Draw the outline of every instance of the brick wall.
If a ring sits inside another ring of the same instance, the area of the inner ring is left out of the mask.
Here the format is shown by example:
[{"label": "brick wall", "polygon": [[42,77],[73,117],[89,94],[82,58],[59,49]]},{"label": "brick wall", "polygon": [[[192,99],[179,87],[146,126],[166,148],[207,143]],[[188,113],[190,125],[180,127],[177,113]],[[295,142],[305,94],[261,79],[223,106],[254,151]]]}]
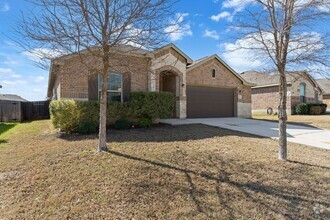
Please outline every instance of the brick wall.
[{"label": "brick wall", "polygon": [[[275,113],[275,111],[277,112],[278,111],[279,99],[279,87],[277,86],[270,86],[272,87],[254,88],[252,90],[252,110],[259,113],[266,113],[267,108],[272,108]],[[291,95],[287,95],[287,109],[291,111],[291,103],[292,99]],[[291,87],[289,85],[288,87],[288,91],[290,91]]]},{"label": "brick wall", "polygon": [[[60,98],[69,99],[88,99],[88,81],[89,75],[97,74],[101,72],[101,67],[102,62],[98,59],[94,57],[90,58],[84,57],[84,61],[87,65],[82,64],[81,60],[78,56],[74,56],[69,59],[65,60],[57,74],[59,75],[61,83],[60,90]],[[123,55],[117,55],[109,59],[112,67],[110,71],[121,73],[131,72],[131,91],[146,91],[148,88],[148,82],[149,60],[148,58]]]},{"label": "brick wall", "polygon": [[327,104],[327,111],[330,111],[330,95],[323,95],[323,103]]},{"label": "brick wall", "polygon": [[[237,88],[238,92],[238,102],[247,103],[251,103],[251,87],[243,85],[241,80],[239,79],[221,63],[217,59],[213,59],[195,68],[190,70],[188,68],[187,77],[187,85],[191,85],[210,86],[228,88]],[[212,70],[215,69],[216,73],[214,79],[212,76]]]}]

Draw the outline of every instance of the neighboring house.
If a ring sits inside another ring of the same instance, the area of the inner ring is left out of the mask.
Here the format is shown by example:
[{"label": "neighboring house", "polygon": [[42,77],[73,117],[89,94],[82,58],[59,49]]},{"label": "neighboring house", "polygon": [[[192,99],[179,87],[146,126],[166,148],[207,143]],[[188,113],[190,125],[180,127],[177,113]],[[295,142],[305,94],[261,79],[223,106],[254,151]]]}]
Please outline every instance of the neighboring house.
[{"label": "neighboring house", "polygon": [[23,101],[24,102],[26,102],[28,101],[24,99],[17,95],[7,94],[0,94],[0,120],[1,122],[18,121],[22,121],[23,119],[23,115],[21,110]]},{"label": "neighboring house", "polygon": [[330,111],[330,79],[320,79],[318,80],[317,81],[318,85],[319,84],[323,91],[322,98],[323,96],[323,102],[328,105],[327,110],[328,111]]},{"label": "neighboring house", "polygon": [[0,94],[0,101],[16,101],[27,102],[27,100],[26,100],[21,97],[17,95],[9,94]]},{"label": "neighboring house", "polygon": [[[251,84],[247,82],[216,55],[204,58],[195,62],[173,44],[170,44],[154,51],[149,51],[141,49],[137,49],[131,46],[123,46],[117,49],[110,60],[112,68],[108,76],[108,96],[110,100],[119,101],[123,102],[127,100],[131,91],[168,91],[174,93],[176,97],[175,112],[173,117],[180,118],[213,117],[251,117]],[[48,88],[48,98],[53,99],[98,100],[101,83],[101,79],[98,72],[92,71],[81,63],[81,57],[84,55],[71,54],[52,60]],[[101,61],[94,57],[89,62],[96,66],[101,65]]]},{"label": "neighboring house", "polygon": [[[256,85],[252,87],[252,114],[266,114],[268,109],[272,109],[273,113],[278,112],[279,100],[279,75],[277,74],[272,75],[264,73],[253,71],[242,72],[241,76],[247,81]],[[305,70],[300,72],[287,72],[287,113],[290,114],[294,113],[295,106],[301,103],[313,103],[322,101],[322,90],[316,82],[311,75],[309,75]]]}]

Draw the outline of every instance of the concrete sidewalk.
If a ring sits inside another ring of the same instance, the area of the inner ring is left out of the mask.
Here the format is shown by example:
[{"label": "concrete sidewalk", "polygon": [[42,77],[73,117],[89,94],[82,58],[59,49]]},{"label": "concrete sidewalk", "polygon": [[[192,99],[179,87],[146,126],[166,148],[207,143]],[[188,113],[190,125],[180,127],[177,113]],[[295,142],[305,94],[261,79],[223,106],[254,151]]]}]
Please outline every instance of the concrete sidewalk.
[{"label": "concrete sidewalk", "polygon": [[[202,119],[171,119],[161,120],[162,124],[163,123],[174,125],[199,124],[203,124],[223,128],[242,132],[275,139],[278,139],[278,135],[279,131],[278,127],[278,123],[259,120],[248,119],[240,118],[204,118]],[[297,143],[306,145],[330,150],[330,131],[312,127],[293,125],[287,124],[287,136],[289,142]]]}]

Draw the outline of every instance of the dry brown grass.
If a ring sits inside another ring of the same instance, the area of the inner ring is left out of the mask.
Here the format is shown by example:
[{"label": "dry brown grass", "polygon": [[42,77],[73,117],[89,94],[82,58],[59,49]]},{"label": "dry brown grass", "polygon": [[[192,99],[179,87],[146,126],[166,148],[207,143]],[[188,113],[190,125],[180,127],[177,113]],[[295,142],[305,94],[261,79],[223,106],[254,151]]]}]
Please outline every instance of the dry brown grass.
[{"label": "dry brown grass", "polygon": [[[97,155],[94,153],[97,142],[96,136],[61,135],[51,132],[49,121],[39,121],[28,124],[17,125],[13,134],[7,134],[8,142],[0,145],[0,219],[159,219],[288,219],[329,218],[330,169],[329,162],[330,152],[289,143],[289,162],[281,162],[277,160],[277,142],[273,140],[202,125],[194,125],[173,127],[164,125],[148,129],[141,129],[125,131],[110,131],[109,140],[110,152]],[[30,127],[35,129],[29,132]]]},{"label": "dry brown grass", "polygon": [[[330,130],[330,114],[326,114],[328,115],[292,115],[288,116],[288,122],[292,124],[303,125],[315,127],[323,129],[327,129]],[[276,115],[253,115],[253,118],[256,119],[267,120],[274,121],[278,121],[278,116]]]}]

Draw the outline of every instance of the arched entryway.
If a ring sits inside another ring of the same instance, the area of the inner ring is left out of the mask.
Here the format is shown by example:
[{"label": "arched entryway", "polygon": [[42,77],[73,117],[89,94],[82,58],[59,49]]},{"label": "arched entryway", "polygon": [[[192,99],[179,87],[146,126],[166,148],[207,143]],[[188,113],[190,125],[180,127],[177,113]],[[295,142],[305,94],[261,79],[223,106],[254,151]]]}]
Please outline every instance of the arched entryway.
[{"label": "arched entryway", "polygon": [[172,71],[165,70],[165,71],[160,72],[159,79],[159,90],[173,93],[175,96],[175,101],[174,105],[173,118],[177,118],[179,117],[179,113],[178,102],[180,95],[180,87],[179,89],[180,82],[180,78],[176,72]]}]

